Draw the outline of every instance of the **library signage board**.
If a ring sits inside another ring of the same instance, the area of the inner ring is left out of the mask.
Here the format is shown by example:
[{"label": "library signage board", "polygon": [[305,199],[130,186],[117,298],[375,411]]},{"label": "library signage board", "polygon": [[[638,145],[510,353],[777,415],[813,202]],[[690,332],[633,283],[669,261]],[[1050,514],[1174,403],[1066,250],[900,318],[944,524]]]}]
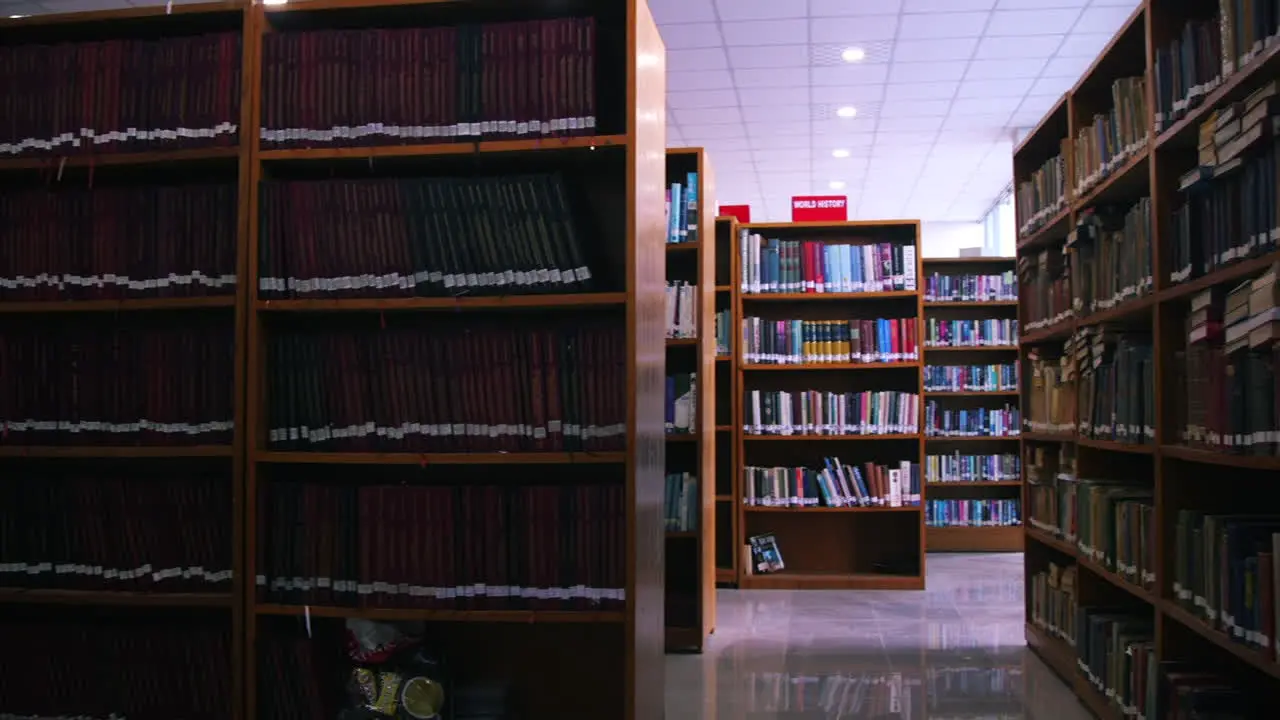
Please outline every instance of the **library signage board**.
[{"label": "library signage board", "polygon": [[847,196],[831,196],[792,196],[792,222],[842,222],[847,221]]},{"label": "library signage board", "polygon": [[750,206],[745,204],[737,205],[720,205],[718,209],[718,216],[725,217],[734,217],[741,223],[749,223],[751,217]]}]

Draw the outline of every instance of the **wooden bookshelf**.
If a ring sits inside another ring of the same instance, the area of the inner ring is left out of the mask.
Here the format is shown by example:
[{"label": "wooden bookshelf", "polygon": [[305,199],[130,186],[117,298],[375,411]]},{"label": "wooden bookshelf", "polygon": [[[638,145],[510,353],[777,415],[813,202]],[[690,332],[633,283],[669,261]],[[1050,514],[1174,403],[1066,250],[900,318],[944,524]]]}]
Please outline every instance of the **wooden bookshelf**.
[{"label": "wooden bookshelf", "polygon": [[[748,411],[743,400],[752,389],[795,391],[811,389],[829,391],[890,390],[922,395],[921,361],[779,365],[747,363],[742,343],[744,318],[823,320],[923,317],[919,223],[915,221],[856,221],[841,223],[737,223],[726,220],[722,225],[730,242],[729,280],[734,334],[734,447],[732,490],[735,523],[732,553],[738,587],[745,589],[924,589],[924,520],[920,506],[888,507],[770,507],[745,504],[745,469],[749,466],[820,467],[824,457],[837,457],[848,463],[873,462],[896,467],[899,460],[920,463],[923,458],[923,432],[889,432],[879,435],[758,435],[745,432]],[[914,254],[909,269],[915,275],[915,289],[859,292],[795,293],[750,292],[744,281],[741,245],[751,233],[766,239],[815,240],[821,243],[889,243],[910,247]],[[781,572],[754,574],[745,547],[752,535],[774,534],[787,567]],[[917,333],[916,348],[923,353],[922,335]]]},{"label": "wooden bookshelf", "polygon": [[716,456],[718,448],[716,424],[717,373],[715,325],[716,245],[714,238],[715,179],[710,157],[703,148],[667,148],[666,187],[679,182],[687,189],[689,173],[697,173],[696,210],[690,208],[689,225],[697,224],[697,240],[666,244],[666,280],[686,282],[696,289],[696,338],[667,339],[667,373],[694,372],[697,378],[694,423],[697,431],[691,436],[667,435],[666,472],[671,473],[689,472],[697,479],[696,526],[666,532],[665,643],[667,652],[701,652],[715,625],[715,541],[716,533],[715,488]]},{"label": "wooden bookshelf", "polygon": [[736,252],[739,222],[734,216],[717,216],[714,220],[715,267],[714,309],[724,326],[720,331],[727,345],[717,350],[715,373],[715,470],[714,477],[715,533],[714,552],[716,585],[737,587],[741,552],[739,516],[735,489],[739,485],[737,460],[740,446],[738,436],[740,432],[738,405],[741,399],[736,349],[740,341],[741,333],[734,319],[739,287],[735,273],[738,261]]},{"label": "wooden bookshelf", "polygon": [[[924,506],[936,513],[967,513],[974,525],[966,525],[958,518],[946,522],[926,518],[925,549],[929,552],[1022,552],[1023,544],[1020,526],[992,524],[975,513],[992,507],[991,501],[1019,501],[1014,507],[1020,513],[1020,477],[950,482],[928,481],[932,470],[929,458],[940,454],[938,471],[949,456],[986,458],[1012,454],[1012,443],[997,437],[932,437],[925,435]],[[953,295],[923,302],[923,366],[998,365],[1017,361],[1017,301],[999,297],[980,298],[978,294],[963,294],[960,299]],[[925,284],[937,275],[939,285],[960,287],[961,278],[999,276],[1008,272],[1012,280],[1016,262],[1014,257],[966,257],[924,258],[922,262]],[[1017,390],[924,390],[924,402],[936,402],[939,409],[952,411],[1019,406]],[[955,330],[976,333],[974,338],[949,333]],[[967,325],[971,321],[986,321],[985,325]],[[934,343],[935,325],[940,336]]]},{"label": "wooden bookshelf", "polygon": [[[1206,162],[1199,152],[1201,125],[1274,79],[1278,56],[1269,29],[1260,35],[1256,53],[1223,48],[1232,65],[1228,73],[1217,61],[1186,82],[1195,88],[1191,102],[1174,105],[1157,86],[1157,57],[1185,37],[1220,38],[1219,2],[1150,0],[1141,3],[1082,77],[1013,153],[1015,188],[1058,151],[1065,150],[1068,178],[1079,156],[1074,138],[1099,114],[1111,110],[1110,87],[1118,78],[1140,76],[1146,79],[1145,109],[1136,126],[1146,134],[1085,188],[1067,188],[1064,208],[1049,221],[1031,227],[1020,205],[1018,249],[1022,330],[1020,356],[1025,379],[1035,358],[1058,362],[1078,379],[1087,367],[1078,345],[1100,329],[1151,337],[1151,385],[1141,389],[1153,399],[1147,409],[1151,432],[1134,437],[1098,437],[1081,410],[1087,391],[1079,385],[1065,391],[1070,398],[1069,429],[1039,425],[1022,433],[1024,472],[1030,472],[1024,494],[1029,646],[1066,681],[1098,717],[1121,717],[1123,709],[1092,685],[1077,667],[1076,649],[1032,618],[1031,582],[1050,567],[1076,568],[1074,602],[1086,608],[1125,609],[1130,617],[1150,623],[1156,659],[1221,674],[1247,698],[1274,694],[1280,687],[1280,667],[1274,651],[1231,637],[1176,591],[1181,513],[1270,515],[1280,512],[1280,495],[1270,480],[1280,468],[1280,458],[1271,452],[1241,452],[1186,445],[1188,380],[1198,377],[1185,367],[1191,298],[1212,287],[1222,292],[1265,273],[1280,257],[1271,239],[1209,267],[1193,264],[1180,246],[1178,217],[1187,196],[1179,188],[1184,176]],[[1087,225],[1095,208],[1134,206],[1149,197],[1151,287],[1095,308],[1076,300],[1068,311],[1046,324],[1037,266],[1045,261],[1069,266],[1069,296],[1074,299],[1091,289],[1083,262],[1092,237]],[[1033,500],[1055,503],[1086,479],[1115,480],[1149,491],[1154,527],[1137,560],[1155,579],[1123,574],[1088,551],[1084,540],[1065,536]],[[1207,230],[1191,236],[1192,251],[1222,240]],[[1247,163],[1260,152],[1274,152],[1270,134],[1264,142],[1241,153]],[[1170,708],[1138,707],[1138,714],[1165,716]],[[1033,473],[1028,467],[1032,457],[1048,460]],[[1036,389],[1024,381],[1024,408]],[[1215,175],[1200,191],[1211,192],[1220,179]],[[1184,36],[1189,21],[1204,25]],[[1215,576],[1222,571],[1216,558],[1211,568]],[[1243,561],[1232,556],[1233,574]],[[1222,146],[1211,139],[1208,153]]]}]

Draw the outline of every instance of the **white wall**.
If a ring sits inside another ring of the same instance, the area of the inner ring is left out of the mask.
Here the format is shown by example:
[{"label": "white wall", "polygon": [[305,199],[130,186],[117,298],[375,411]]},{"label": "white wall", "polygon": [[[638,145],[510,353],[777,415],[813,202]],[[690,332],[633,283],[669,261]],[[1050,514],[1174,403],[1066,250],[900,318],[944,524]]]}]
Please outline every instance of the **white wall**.
[{"label": "white wall", "polygon": [[982,247],[985,239],[984,227],[981,222],[926,222],[921,225],[922,244],[924,257],[957,257],[961,248]]}]

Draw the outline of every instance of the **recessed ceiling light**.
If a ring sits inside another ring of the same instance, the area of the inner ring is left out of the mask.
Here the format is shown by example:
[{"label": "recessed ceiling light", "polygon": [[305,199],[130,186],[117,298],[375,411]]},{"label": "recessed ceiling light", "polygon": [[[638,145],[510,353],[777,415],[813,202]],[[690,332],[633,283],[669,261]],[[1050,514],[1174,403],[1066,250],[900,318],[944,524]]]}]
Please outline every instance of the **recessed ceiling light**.
[{"label": "recessed ceiling light", "polygon": [[844,61],[850,63],[860,62],[865,59],[866,53],[864,49],[859,47],[849,47],[844,50],[841,56]]},{"label": "recessed ceiling light", "polygon": [[832,156],[836,158],[846,158],[850,156],[850,152],[846,149],[840,148],[832,151]]},{"label": "recessed ceiling light", "polygon": [[834,180],[829,182],[829,188],[833,190],[839,190],[845,188],[846,185],[844,181]]},{"label": "recessed ceiling light", "polygon": [[838,108],[837,113],[838,117],[845,118],[852,118],[856,116],[857,112],[856,108],[852,106],[843,106]]},{"label": "recessed ceiling light", "polygon": [[20,14],[9,15],[9,19],[19,19],[27,17],[27,15]]}]

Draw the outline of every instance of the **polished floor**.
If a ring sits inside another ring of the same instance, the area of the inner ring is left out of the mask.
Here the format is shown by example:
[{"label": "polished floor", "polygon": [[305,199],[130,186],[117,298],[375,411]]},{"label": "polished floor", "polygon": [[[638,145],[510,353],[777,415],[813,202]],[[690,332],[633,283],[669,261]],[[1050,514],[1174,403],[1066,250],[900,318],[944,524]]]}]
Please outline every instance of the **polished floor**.
[{"label": "polished floor", "polygon": [[900,718],[904,720],[988,719],[1087,720],[1091,716],[1064,685],[1024,645],[1022,556],[1017,554],[929,555],[925,592],[857,591],[719,591],[717,628],[704,655],[669,655],[667,666],[667,716],[668,720],[792,720]]}]

